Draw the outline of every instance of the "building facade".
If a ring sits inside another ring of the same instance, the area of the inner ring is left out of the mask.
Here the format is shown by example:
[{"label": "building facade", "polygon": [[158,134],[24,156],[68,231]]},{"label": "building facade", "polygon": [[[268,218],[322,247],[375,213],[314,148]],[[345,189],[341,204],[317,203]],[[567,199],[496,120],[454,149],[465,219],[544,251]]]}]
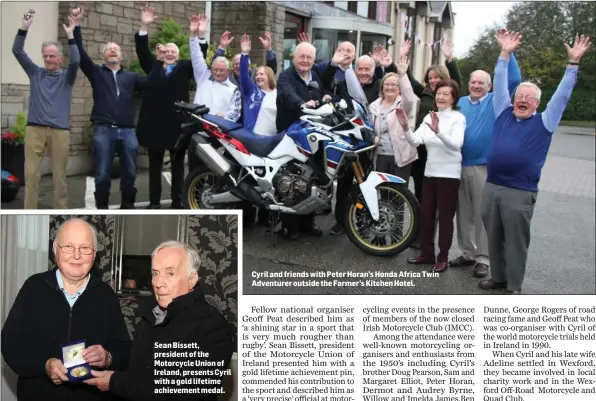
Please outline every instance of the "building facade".
[{"label": "building facade", "polygon": [[[231,49],[234,54],[240,52],[240,37],[244,32],[251,36],[253,45],[252,62],[260,65],[265,63],[265,54],[257,38],[267,31],[272,32],[273,50],[277,55],[279,72],[288,67],[300,33],[308,33],[317,47],[317,61],[329,60],[340,42],[348,40],[356,45],[357,56],[370,53],[378,45],[386,46],[396,60],[403,40],[411,39],[413,43],[410,59],[414,76],[421,81],[428,65],[445,62],[439,46],[428,46],[442,38],[451,36],[454,23],[450,2],[340,1],[285,2],[281,1],[255,2],[212,2],[176,1],[172,2],[150,2],[159,18],[148,34],[155,35],[160,21],[171,19],[187,28],[190,15],[203,13],[210,17],[209,38],[211,43],[218,44],[220,34],[229,29],[236,38]],[[100,51],[103,44],[109,41],[121,44],[125,67],[135,58],[134,33],[139,29],[139,5],[144,3],[112,1],[92,2],[1,2],[2,27],[1,129],[4,133],[13,125],[18,112],[27,110],[29,98],[29,80],[10,51],[24,12],[30,9],[36,10],[35,20],[27,36],[25,48],[34,62],[42,66],[41,43],[50,40],[60,40],[65,46],[67,42],[62,26],[71,9],[81,5],[86,9],[82,24],[86,51],[98,63],[102,62]],[[89,118],[93,106],[91,85],[83,73],[79,73],[73,93],[71,109],[71,130],[70,155],[67,171],[68,175],[88,173],[92,168],[90,145],[91,124]],[[147,166],[144,150],[140,150],[139,167]],[[50,172],[49,160],[43,160],[42,175]]]}]

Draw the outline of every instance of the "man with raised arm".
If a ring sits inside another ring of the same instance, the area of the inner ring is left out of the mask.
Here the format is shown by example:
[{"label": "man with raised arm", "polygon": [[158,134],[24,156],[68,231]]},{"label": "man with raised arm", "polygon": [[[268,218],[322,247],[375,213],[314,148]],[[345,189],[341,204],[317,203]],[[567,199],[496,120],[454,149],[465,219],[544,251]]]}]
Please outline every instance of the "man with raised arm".
[{"label": "man with raised arm", "polygon": [[[260,40],[266,53],[266,66],[270,67],[276,75],[277,72],[277,60],[275,52],[272,51],[272,36],[270,32],[265,32],[264,37],[259,37]],[[220,37],[220,43],[210,63],[211,65],[215,59],[219,57],[225,57],[225,53],[228,47],[233,41],[234,39],[229,31],[225,31]],[[232,68],[229,74],[229,78],[232,83],[239,86],[241,52],[233,56]],[[249,70],[251,78],[254,78],[257,69],[251,69]]]},{"label": "man with raised arm", "polygon": [[[486,277],[489,272],[489,256],[488,241],[482,218],[482,196],[487,176],[487,160],[489,149],[489,145],[493,136],[494,126],[496,118],[493,106],[493,93],[489,93],[491,86],[491,76],[487,71],[477,70],[471,73],[468,85],[470,94],[459,99],[458,105],[466,118],[466,129],[462,151],[462,172],[459,189],[457,215],[457,238],[462,254],[448,263],[451,267],[468,266],[474,265],[473,274],[477,277]],[[515,57],[512,53],[507,66],[508,83],[509,92],[513,93],[521,80],[521,73]]]},{"label": "man with raised arm", "polygon": [[543,113],[537,112],[542,92],[535,84],[528,82],[521,83],[515,93],[512,105],[507,82],[507,71],[510,55],[521,44],[521,34],[500,29],[496,37],[501,50],[495,69],[493,102],[496,119],[487,165],[487,180],[484,191],[482,216],[487,232],[489,245],[491,278],[480,282],[481,289],[506,289],[508,294],[520,294],[525,273],[530,236],[530,225],[537,197],[539,181],[551,142],[552,136],[561,119],[577,79],[579,62],[590,46],[590,37],[576,37],[573,48],[566,44],[568,60],[564,76]]},{"label": "man with raised arm", "polygon": [[41,162],[47,147],[51,161],[54,189],[54,209],[68,209],[68,193],[66,177],[70,135],[70,109],[73,86],[77,75],[79,60],[79,54],[73,35],[74,21],[69,18],[69,26],[63,25],[68,38],[69,50],[69,63],[66,72],[61,68],[63,57],[63,46],[60,42],[49,41],[42,43],[42,54],[44,62],[44,68],[37,66],[29,57],[24,49],[25,40],[35,12],[31,10],[25,14],[13,45],[13,53],[30,80],[30,98],[27,121],[25,148],[25,209],[37,209],[38,203]]},{"label": "man with raised arm", "polygon": [[[140,17],[141,26],[135,37],[136,51],[140,64],[147,76],[148,84],[142,95],[142,102],[137,127],[137,135],[140,146],[147,148],[149,159],[149,194],[150,202],[149,209],[159,209],[161,205],[161,186],[163,162],[165,151],[169,151],[171,164],[171,191],[172,209],[183,209],[182,197],[184,176],[184,164],[185,150],[175,155],[174,146],[181,134],[182,115],[178,111],[175,105],[176,101],[189,102],[189,84],[193,77],[193,68],[190,60],[180,60],[180,54],[178,46],[174,43],[168,43],[156,49],[157,57],[152,54],[149,46],[148,27],[156,18],[154,8],[146,6],[141,8]],[[207,51],[207,41],[200,47],[204,55]]]},{"label": "man with raised arm", "polygon": [[230,69],[229,62],[225,57],[216,57],[213,61],[210,72],[200,47],[201,42],[204,42],[204,36],[207,29],[208,20],[206,16],[202,15],[193,15],[190,20],[190,50],[194,76],[197,86],[194,103],[207,106],[212,114],[235,122],[239,120],[241,112],[241,94],[239,88],[229,80]]},{"label": "man with raised arm", "polygon": [[71,16],[76,23],[74,35],[81,56],[80,67],[91,83],[94,103],[90,119],[93,123],[93,143],[95,182],[95,200],[97,209],[108,209],[111,186],[111,170],[113,159],[117,149],[119,153],[121,172],[120,188],[121,194],[121,209],[134,209],[136,193],[135,183],[136,178],[138,142],[135,130],[135,92],[145,87],[146,78],[137,73],[125,70],[122,66],[122,55],[120,46],[112,41],[104,44],[102,54],[105,63],[101,65],[96,65],[84,49],[80,23],[84,9],[80,7],[73,10]]}]

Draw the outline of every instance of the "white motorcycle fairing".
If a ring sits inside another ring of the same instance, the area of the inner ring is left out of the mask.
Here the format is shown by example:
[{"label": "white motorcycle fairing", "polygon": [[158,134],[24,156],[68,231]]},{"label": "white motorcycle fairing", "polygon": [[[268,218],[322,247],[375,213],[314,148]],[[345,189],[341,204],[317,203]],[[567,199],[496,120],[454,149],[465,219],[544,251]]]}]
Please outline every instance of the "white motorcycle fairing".
[{"label": "white motorcycle fairing", "polygon": [[388,182],[400,184],[407,183],[399,177],[392,175],[375,171],[372,171],[364,182],[359,185],[365,201],[374,221],[378,221],[379,217],[379,212],[378,193],[376,189],[378,185]]}]

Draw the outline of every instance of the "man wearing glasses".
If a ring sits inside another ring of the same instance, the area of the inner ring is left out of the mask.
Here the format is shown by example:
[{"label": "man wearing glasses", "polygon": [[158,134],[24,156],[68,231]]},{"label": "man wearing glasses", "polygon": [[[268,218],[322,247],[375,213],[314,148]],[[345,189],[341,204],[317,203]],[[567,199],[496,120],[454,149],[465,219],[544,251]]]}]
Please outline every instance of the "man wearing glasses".
[{"label": "man wearing glasses", "polygon": [[30,98],[28,110],[25,149],[25,209],[37,209],[42,160],[47,147],[51,161],[54,189],[54,209],[68,209],[68,194],[66,176],[70,136],[70,109],[73,86],[78,72],[79,54],[73,36],[74,23],[71,19],[68,26],[63,25],[68,38],[69,52],[68,68],[65,72],[61,67],[63,59],[63,47],[61,43],[49,41],[42,44],[42,55],[44,62],[44,68],[37,66],[29,57],[24,49],[25,40],[35,12],[31,10],[24,15],[19,31],[15,37],[12,52],[30,80]]},{"label": "man wearing glasses", "polygon": [[512,104],[507,83],[507,69],[511,53],[517,49],[521,42],[521,34],[500,29],[495,37],[501,49],[495,69],[493,104],[496,118],[493,137],[487,159],[487,181],[484,189],[482,205],[482,216],[488,237],[491,278],[480,282],[479,287],[486,290],[503,289],[508,294],[520,294],[525,273],[531,230],[530,225],[538,193],[538,185],[554,132],[560,122],[577,80],[579,62],[590,47],[590,37],[576,36],[572,47],[563,42],[567,50],[568,61],[563,78],[543,112],[537,111],[541,101],[541,92],[538,86],[529,82],[521,83],[515,92]]},{"label": "man wearing glasses", "polygon": [[90,386],[70,385],[62,359],[61,345],[85,339],[87,347],[83,352],[84,359],[92,368],[100,370],[108,369],[115,370],[126,369],[130,354],[131,342],[117,298],[113,290],[95,274],[91,272],[97,249],[97,235],[95,229],[83,219],[73,218],[64,223],[57,231],[53,246],[57,269],[31,276],[20,290],[2,329],[2,355],[9,366],[18,375],[17,394],[18,400],[62,400],[66,393],[70,393],[69,400],[103,400],[100,391]]}]

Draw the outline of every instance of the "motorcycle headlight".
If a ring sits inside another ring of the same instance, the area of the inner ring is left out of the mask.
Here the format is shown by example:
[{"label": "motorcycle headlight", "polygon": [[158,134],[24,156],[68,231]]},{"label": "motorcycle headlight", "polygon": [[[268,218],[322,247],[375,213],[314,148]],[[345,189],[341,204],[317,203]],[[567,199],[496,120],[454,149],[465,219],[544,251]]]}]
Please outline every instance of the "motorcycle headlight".
[{"label": "motorcycle headlight", "polygon": [[365,141],[372,142],[374,141],[375,135],[374,131],[371,129],[366,127],[362,127],[364,128],[361,128],[362,139]]}]

